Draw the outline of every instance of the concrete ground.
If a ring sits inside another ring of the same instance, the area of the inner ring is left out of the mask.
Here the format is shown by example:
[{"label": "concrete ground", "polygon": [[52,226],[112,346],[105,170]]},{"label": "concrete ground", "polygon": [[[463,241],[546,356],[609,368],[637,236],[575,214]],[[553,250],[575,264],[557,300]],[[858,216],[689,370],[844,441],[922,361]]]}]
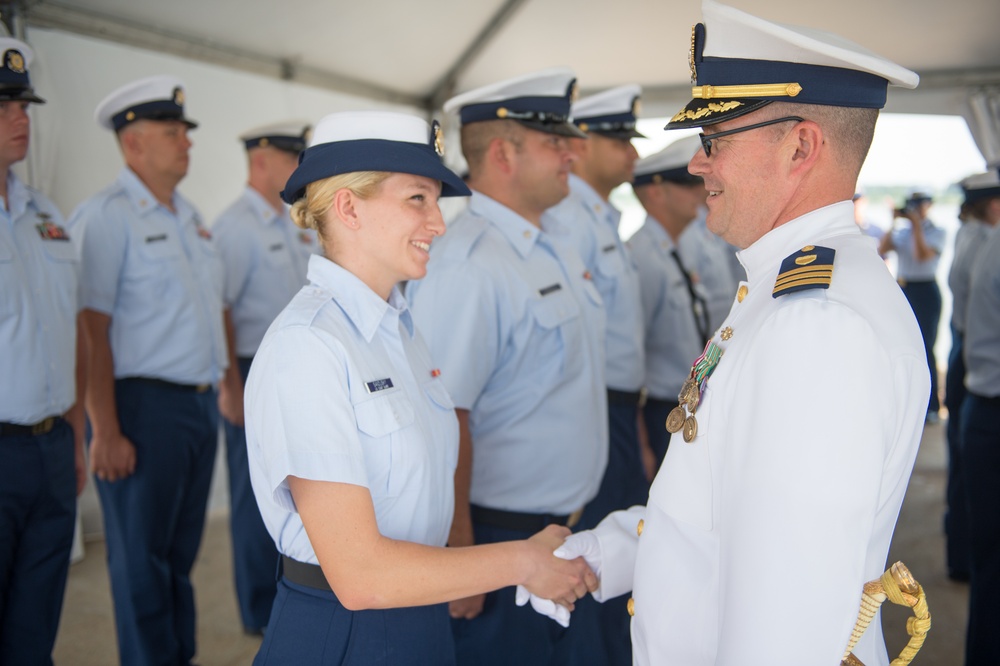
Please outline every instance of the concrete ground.
[{"label": "concrete ground", "polygon": [[[945,574],[943,537],[941,528],[944,505],[946,455],[943,439],[943,425],[927,426],[888,561],[903,560],[925,588],[934,624],[924,647],[913,663],[917,666],[959,666],[963,663],[968,590],[966,585],[951,582]],[[243,635],[236,607],[231,569],[231,549],[226,512],[217,509],[210,514],[200,555],[193,574],[198,610],[198,654],[195,660],[202,666],[233,666],[251,663],[261,640]],[[105,666],[117,663],[114,622],[102,540],[86,543],[86,558],[71,567],[60,630],[53,657],[57,665],[84,666]],[[883,624],[891,659],[896,656],[908,639],[904,625],[910,611],[886,603]],[[803,598],[801,612],[808,613],[811,600]]]}]

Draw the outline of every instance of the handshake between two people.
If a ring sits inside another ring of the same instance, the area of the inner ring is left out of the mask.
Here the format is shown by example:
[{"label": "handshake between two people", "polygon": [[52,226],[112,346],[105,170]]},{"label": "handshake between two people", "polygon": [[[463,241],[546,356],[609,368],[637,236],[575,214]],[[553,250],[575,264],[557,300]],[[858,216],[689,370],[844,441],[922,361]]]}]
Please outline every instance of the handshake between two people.
[{"label": "handshake between two people", "polygon": [[[597,593],[600,587],[601,553],[600,544],[594,532],[588,531],[572,534],[569,529],[559,526],[549,526],[529,539],[545,547],[558,560],[545,563],[526,583],[517,586],[515,599],[518,606],[523,606],[529,602],[535,611],[554,620],[564,627],[568,627],[574,602],[590,591],[598,600],[602,600]],[[574,584],[575,579],[583,581]]]}]

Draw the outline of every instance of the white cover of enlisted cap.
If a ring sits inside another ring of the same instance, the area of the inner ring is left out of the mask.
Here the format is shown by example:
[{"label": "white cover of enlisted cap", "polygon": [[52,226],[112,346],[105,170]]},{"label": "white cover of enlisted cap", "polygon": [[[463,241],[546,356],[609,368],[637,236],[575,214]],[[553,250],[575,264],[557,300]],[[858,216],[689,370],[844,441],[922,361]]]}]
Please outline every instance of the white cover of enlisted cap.
[{"label": "white cover of enlisted cap", "polygon": [[362,112],[340,112],[327,115],[315,126],[309,144],[310,148],[321,144],[364,139],[376,139],[423,144],[427,144],[430,136],[431,127],[424,119],[408,114],[385,111],[366,111]]},{"label": "white cover of enlisted cap", "polygon": [[965,196],[965,202],[969,203],[984,199],[996,197],[1000,197],[1000,171],[995,169],[988,172],[972,175],[959,182]]},{"label": "white cover of enlisted cap", "polygon": [[579,121],[589,118],[630,113],[635,113],[633,106],[636,99],[641,96],[641,86],[634,84],[628,84],[603,91],[580,99],[572,105],[572,115],[575,121]]},{"label": "white cover of enlisted cap", "polygon": [[890,84],[910,88],[915,88],[919,81],[917,74],[835,34],[811,28],[770,22],[713,0],[703,0],[702,11],[706,28],[706,38],[703,55],[711,57],[790,62],[851,69],[870,73],[886,79]]},{"label": "white cover of enlisted cap", "polygon": [[701,141],[699,135],[691,135],[675,141],[656,153],[637,160],[634,169],[634,186],[639,186],[656,182],[655,175],[668,175],[673,171],[684,180],[695,178],[688,172],[687,165],[698,150],[702,150]]},{"label": "white cover of enlisted cap", "polygon": [[564,97],[568,86],[576,78],[573,70],[563,67],[554,67],[523,75],[477,88],[458,95],[445,102],[443,109],[446,113],[451,113],[469,105],[502,101],[514,98],[527,97]]},{"label": "white cover of enlisted cap", "polygon": [[161,100],[169,100],[173,98],[175,89],[179,88],[184,89],[184,84],[180,79],[171,75],[155,75],[134,81],[119,88],[112,92],[99,103],[95,112],[95,119],[103,128],[114,130],[112,118],[124,109],[146,103]]},{"label": "white cover of enlisted cap", "polygon": [[310,123],[304,120],[289,120],[285,121],[272,123],[255,127],[246,131],[239,136],[239,140],[246,142],[263,137],[279,136],[292,137],[302,137],[309,127]]}]

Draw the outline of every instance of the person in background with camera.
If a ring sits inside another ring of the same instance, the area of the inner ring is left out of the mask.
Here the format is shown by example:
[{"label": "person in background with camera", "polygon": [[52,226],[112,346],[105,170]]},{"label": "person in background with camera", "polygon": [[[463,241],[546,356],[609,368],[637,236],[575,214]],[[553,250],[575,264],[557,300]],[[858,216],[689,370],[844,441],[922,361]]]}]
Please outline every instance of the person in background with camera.
[{"label": "person in background with camera", "polygon": [[879,253],[884,256],[890,251],[895,251],[898,259],[897,279],[916,317],[924,343],[931,380],[931,389],[926,418],[927,423],[935,424],[939,422],[938,372],[934,350],[942,307],[941,292],[936,280],[936,272],[946,238],[946,232],[927,217],[933,199],[928,194],[915,192],[908,197],[903,208],[894,210],[894,215],[907,221],[900,227],[894,227],[882,237],[879,247]]}]

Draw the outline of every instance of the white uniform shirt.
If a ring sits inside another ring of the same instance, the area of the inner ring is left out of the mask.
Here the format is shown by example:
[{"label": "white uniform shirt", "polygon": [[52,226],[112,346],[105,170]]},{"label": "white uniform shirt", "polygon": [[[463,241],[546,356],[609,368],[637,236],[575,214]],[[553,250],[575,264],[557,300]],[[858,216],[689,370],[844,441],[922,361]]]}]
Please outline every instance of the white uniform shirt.
[{"label": "white uniform shirt", "polygon": [[224,301],[231,314],[235,331],[235,352],[238,357],[253,357],[269,325],[305,283],[309,256],[321,251],[315,232],[297,228],[285,208],[280,214],[254,189],[248,186],[237,200],[221,213],[212,228],[215,244],[224,266]]},{"label": "white uniform shirt", "polygon": [[76,319],[78,308],[78,280],[79,264],[76,251],[64,229],[62,216],[54,204],[38,192],[27,187],[12,172],[7,179],[8,210],[0,210],[0,374],[4,379],[0,384],[0,421],[29,425],[65,412],[75,403]]},{"label": "white uniform shirt", "polygon": [[125,167],[114,184],[80,205],[69,219],[73,240],[82,246],[82,307],[111,316],[110,337],[115,377],[147,377],[187,384],[218,382],[228,364],[222,317],[222,267],[209,234],[196,210],[178,192],[173,195],[174,213],[159,203],[134,172]]},{"label": "white uniform shirt", "polygon": [[967,371],[965,383],[969,391],[983,397],[1000,397],[1000,225],[989,229],[986,241],[973,266],[966,321],[966,335],[964,341],[964,353]]},{"label": "white uniform shirt", "polygon": [[386,537],[436,546],[445,546],[454,510],[454,473],[458,452],[458,426],[452,402],[420,336],[414,327],[406,302],[396,288],[387,303],[351,273],[323,257],[312,256],[308,268],[309,285],[303,287],[269,328],[251,367],[245,391],[246,432],[251,483],[263,520],[279,551],[297,561],[319,564],[286,483],[289,476],[363,486],[371,492],[379,532]]},{"label": "white uniform shirt", "polygon": [[406,287],[416,320],[443,372],[443,379],[458,407],[469,410],[474,453],[471,488],[471,503],[494,509],[534,513],[571,514],[597,494],[608,459],[608,422],[604,375],[604,312],[601,300],[576,253],[501,204],[475,191],[466,210],[449,228],[447,235],[433,243],[427,277]]},{"label": "white uniform shirt", "polygon": [[543,229],[547,233],[562,240],[576,249],[603,301],[606,313],[606,379],[609,388],[636,393],[642,387],[645,369],[642,308],[640,300],[638,271],[628,246],[622,241],[618,231],[621,213],[606,201],[586,182],[574,174],[569,174],[570,194],[561,202],[549,210],[543,220]]},{"label": "white uniform shirt", "polygon": [[[692,361],[702,350],[707,340],[702,338],[695,320],[695,307],[704,320],[704,304],[708,298],[701,284],[693,284],[692,288],[702,300],[693,304],[690,290],[681,269],[671,254],[676,248],[668,233],[655,219],[647,217],[646,221],[629,241],[639,271],[644,320],[646,348],[646,363],[645,386],[649,396],[660,400],[675,401],[684,381],[689,375]],[[685,263],[684,267],[691,275],[691,270]]]},{"label": "white uniform shirt", "polygon": [[912,281],[935,281],[937,269],[946,239],[946,232],[941,228],[937,226],[929,218],[920,222],[926,244],[936,252],[932,258],[920,261],[915,258],[912,225],[909,221],[903,222],[901,227],[891,230],[892,241],[898,258],[898,275],[901,280]]},{"label": "white uniform shirt", "polygon": [[[857,616],[863,583],[883,574],[890,540],[921,437],[929,386],[924,349],[913,313],[879,257],[855,223],[850,201],[824,207],[775,229],[739,254],[748,275],[746,298],[736,302],[714,341],[725,350],[696,412],[698,435],[690,445],[675,435],[651,490],[647,507],[614,514],[597,528],[602,550],[601,593],[607,598],[634,588],[632,634],[636,665],[730,666],[761,663],[783,666],[839,663]],[[836,250],[831,286],[771,297],[782,260],[809,244]],[[868,666],[889,664],[877,619],[854,652]],[[641,538],[636,536],[638,518],[645,517]]]},{"label": "white uniform shirt", "polygon": [[973,218],[961,225],[955,237],[954,252],[948,278],[948,285],[953,297],[951,324],[958,331],[964,333],[966,326],[966,321],[973,266],[989,235],[991,227],[984,222]]}]

